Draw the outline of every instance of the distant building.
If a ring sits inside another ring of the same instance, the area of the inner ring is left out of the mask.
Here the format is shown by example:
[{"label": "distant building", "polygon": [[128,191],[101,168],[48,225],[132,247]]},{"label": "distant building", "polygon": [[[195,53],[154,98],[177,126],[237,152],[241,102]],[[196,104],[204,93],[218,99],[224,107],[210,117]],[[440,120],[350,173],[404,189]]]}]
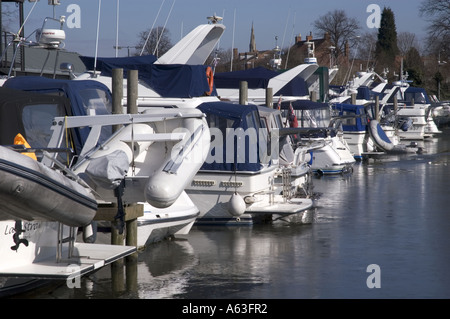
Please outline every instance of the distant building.
[{"label": "distant building", "polygon": [[[350,52],[349,45],[346,43],[345,51],[340,56],[337,62],[334,57],[334,49],[331,43],[330,35],[326,32],[323,38],[314,39],[312,33],[306,36],[303,40],[301,34],[295,36],[294,43],[288,50],[288,52],[281,52],[281,48],[277,46],[273,49],[257,51],[256,46],[254,27],[252,23],[249,48],[249,52],[238,52],[237,48],[233,48],[233,57],[234,65],[238,65],[237,69],[247,69],[259,66],[263,66],[267,68],[276,68],[277,64],[282,69],[288,69],[298,65],[304,63],[306,58],[311,57],[311,50],[319,65],[324,66],[332,67],[336,65],[348,64]],[[278,61],[279,58],[283,60]]]}]

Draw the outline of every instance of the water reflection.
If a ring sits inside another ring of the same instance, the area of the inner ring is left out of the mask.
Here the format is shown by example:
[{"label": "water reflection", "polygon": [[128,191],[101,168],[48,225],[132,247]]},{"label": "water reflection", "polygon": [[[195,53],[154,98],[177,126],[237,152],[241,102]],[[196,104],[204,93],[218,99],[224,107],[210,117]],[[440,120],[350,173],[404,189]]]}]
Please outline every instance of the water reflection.
[{"label": "water reflection", "polygon": [[[80,289],[69,289],[62,287],[48,294],[35,297],[66,298],[232,298],[236,299],[259,298],[450,298],[450,275],[447,268],[450,263],[450,221],[448,193],[450,186],[450,130],[437,140],[423,142],[427,150],[424,154],[416,154],[401,158],[387,158],[356,164],[352,175],[314,179],[314,191],[321,194],[317,202],[314,222],[309,225],[256,225],[252,227],[194,227],[184,240],[167,241],[152,245],[138,255],[136,284],[116,292],[112,288],[111,270],[107,268],[84,278]],[[367,267],[372,264],[379,264],[381,271],[381,289],[367,288]]]}]

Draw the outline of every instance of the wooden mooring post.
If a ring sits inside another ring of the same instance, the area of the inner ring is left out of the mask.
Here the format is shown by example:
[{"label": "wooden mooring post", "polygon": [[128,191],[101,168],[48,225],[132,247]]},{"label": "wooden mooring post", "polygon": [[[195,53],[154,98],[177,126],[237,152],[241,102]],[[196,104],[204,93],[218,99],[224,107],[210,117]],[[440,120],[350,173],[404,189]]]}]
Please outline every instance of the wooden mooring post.
[{"label": "wooden mooring post", "polygon": [[[112,70],[112,113],[115,114],[123,114],[123,107],[122,103],[123,95],[123,69],[119,68],[117,68]],[[113,132],[116,132],[119,128],[120,130],[121,125],[113,125]]]},{"label": "wooden mooring post", "polygon": [[[138,247],[137,218],[143,216],[144,210],[143,204],[132,204],[124,206],[124,213],[123,221],[116,220],[116,216],[119,208],[115,202],[110,204],[102,204],[98,206],[97,214],[93,220],[102,221],[109,221],[111,224],[111,245],[124,245],[124,239],[127,246],[133,246]],[[113,69],[112,87],[113,103],[113,114],[123,114],[123,107],[122,103],[123,95],[123,69]],[[127,113],[134,114],[138,113],[137,105],[138,75],[138,70],[128,70],[127,75]],[[137,265],[138,253],[136,252],[125,257],[126,279],[126,286],[128,290],[136,290],[137,286]],[[111,264],[112,286],[114,292],[120,292],[125,290],[125,279],[124,260],[120,259]],[[118,130],[122,126],[118,125],[113,127],[114,132]],[[123,222],[123,228],[119,224]],[[122,228],[122,233],[118,230]]]},{"label": "wooden mooring post", "polygon": [[248,103],[248,82],[246,81],[242,81],[240,82],[239,95],[239,104],[243,105],[247,105]]},{"label": "wooden mooring post", "polygon": [[[111,224],[111,245],[124,245],[137,247],[138,244],[137,239],[137,218],[143,216],[144,212],[144,204],[132,204],[124,207],[125,214],[124,219],[125,226],[122,233],[119,233],[118,222],[115,218],[117,214],[118,208],[116,204],[110,203],[112,204],[100,204],[98,207],[97,213],[93,220],[100,221],[109,221]],[[122,259],[117,260],[111,264],[112,286],[114,292],[125,291],[125,283],[128,290],[134,290],[137,286],[137,265],[138,253],[136,252],[124,258],[126,262]]]},{"label": "wooden mooring post", "polygon": [[375,120],[379,121],[380,120],[379,107],[379,96],[375,96]]},{"label": "wooden mooring post", "polygon": [[138,90],[138,70],[128,70],[127,75],[127,112],[130,114],[137,114],[138,112],[137,102]]},{"label": "wooden mooring post", "polygon": [[266,106],[270,108],[273,108],[273,88],[269,87],[267,88],[266,89],[266,94],[265,98],[266,102]]}]

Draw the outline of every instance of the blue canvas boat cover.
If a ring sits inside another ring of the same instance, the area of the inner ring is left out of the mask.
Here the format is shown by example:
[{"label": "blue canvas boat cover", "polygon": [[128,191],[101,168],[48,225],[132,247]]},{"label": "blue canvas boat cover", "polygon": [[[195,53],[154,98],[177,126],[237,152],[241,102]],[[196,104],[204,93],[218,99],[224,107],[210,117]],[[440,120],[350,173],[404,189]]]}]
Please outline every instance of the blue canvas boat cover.
[{"label": "blue canvas boat cover", "polygon": [[[76,80],[54,79],[36,76],[22,76],[10,78],[6,81],[3,86],[8,88],[25,91],[63,96],[67,97],[70,101],[73,116],[82,116],[89,115],[90,109],[95,109],[95,114],[100,115],[111,114],[112,110],[112,100],[111,93],[108,87],[100,82],[93,80]],[[81,151],[81,146],[87,138],[90,128],[82,128],[76,131],[76,136],[75,141],[77,151]],[[111,133],[104,132],[105,137]]]},{"label": "blue canvas boat cover", "polygon": [[404,98],[405,102],[409,104],[414,100],[414,103],[419,104],[431,104],[431,102],[424,88],[416,87],[409,87],[405,90],[404,94]]},{"label": "blue canvas boat cover", "polygon": [[[274,77],[280,75],[280,73],[263,67],[259,67],[251,69],[238,71],[216,73],[214,77],[216,88],[233,88],[238,89],[241,81],[247,81],[249,89],[259,89],[257,88],[266,89],[268,86],[269,80]],[[295,96],[304,96],[309,94],[305,80],[298,76],[294,78],[281,89],[277,92],[274,92],[274,95]]]},{"label": "blue canvas boat cover", "polygon": [[354,120],[344,120],[343,125],[343,131],[365,131],[367,128],[367,117],[362,116],[366,114],[365,106],[361,105],[345,104],[337,103],[332,106],[334,110],[338,111],[339,116],[354,116]]},{"label": "blue canvas boat cover", "polygon": [[[133,69],[137,69],[143,65],[153,64],[157,59],[157,57],[153,55],[143,55],[145,56],[121,57],[98,57],[95,67],[96,71],[104,72],[109,75],[113,74],[112,73],[112,69],[117,68],[123,68],[124,70]],[[86,56],[80,56],[81,61],[83,62],[88,70],[94,70],[95,58]]]},{"label": "blue canvas boat cover", "polygon": [[[116,68],[122,68],[124,71],[124,78],[127,78],[127,70],[137,70],[139,79],[160,95],[163,97],[178,98],[187,98],[203,96],[210,90],[206,73],[207,66],[203,65],[167,64],[154,64],[156,57],[151,55],[139,56],[115,58],[98,58],[97,61],[96,71],[100,71],[103,76],[112,76],[112,70]],[[94,58],[82,56],[81,59],[89,70],[94,70]],[[217,95],[214,87],[211,95]]]},{"label": "blue canvas boat cover", "polygon": [[[260,119],[257,106],[253,105],[242,105],[223,102],[206,102],[196,107],[206,114],[213,139],[211,143],[210,155],[201,168],[201,170],[216,170],[233,172],[234,170],[239,171],[255,172],[261,170],[264,165],[270,160],[267,156],[266,147],[268,142],[260,140],[265,138],[259,135]],[[248,133],[243,139],[245,143],[240,142],[239,131]],[[230,134],[236,134],[236,136],[230,140]],[[226,146],[227,141],[235,144]],[[213,134],[222,134],[221,138]],[[227,154],[227,152],[233,152],[233,154]],[[222,143],[217,142],[221,139]],[[226,129],[232,129],[231,131]]]}]

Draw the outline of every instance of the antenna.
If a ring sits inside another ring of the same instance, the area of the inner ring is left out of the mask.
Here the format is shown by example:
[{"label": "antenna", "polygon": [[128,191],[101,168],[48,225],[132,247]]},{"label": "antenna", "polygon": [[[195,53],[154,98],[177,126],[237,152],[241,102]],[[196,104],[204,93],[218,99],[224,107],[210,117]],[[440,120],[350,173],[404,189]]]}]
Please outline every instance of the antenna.
[{"label": "antenna", "polygon": [[218,22],[223,20],[223,18],[219,16],[218,15],[217,17],[215,12],[213,16],[208,16],[207,19],[210,20],[211,24],[216,24]]},{"label": "antenna", "polygon": [[101,0],[99,0],[98,11],[97,27],[96,38],[95,56],[94,61],[94,78],[96,75],[96,67],[97,61],[98,47],[99,29],[100,18],[101,6]]},{"label": "antenna", "polygon": [[157,14],[147,37],[146,40],[143,45],[140,54],[141,57],[143,53],[150,37],[151,33],[153,29],[157,19],[159,16],[161,9],[164,4],[165,0],[163,0],[160,6]]},{"label": "antenna", "polygon": [[236,13],[236,9],[235,7],[234,12],[233,26],[232,43],[232,52],[231,56],[230,71],[231,72],[233,68],[234,52],[234,40],[235,24]]}]

